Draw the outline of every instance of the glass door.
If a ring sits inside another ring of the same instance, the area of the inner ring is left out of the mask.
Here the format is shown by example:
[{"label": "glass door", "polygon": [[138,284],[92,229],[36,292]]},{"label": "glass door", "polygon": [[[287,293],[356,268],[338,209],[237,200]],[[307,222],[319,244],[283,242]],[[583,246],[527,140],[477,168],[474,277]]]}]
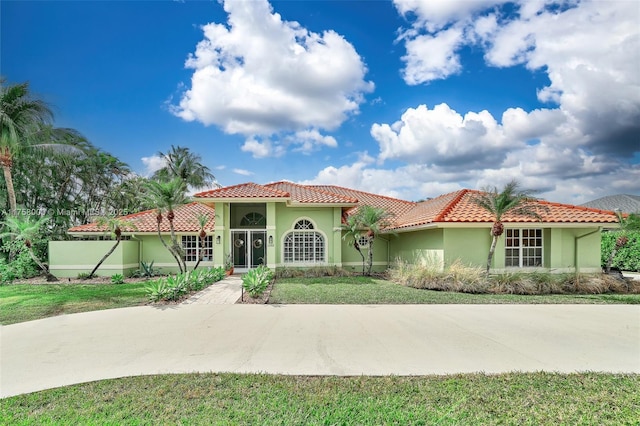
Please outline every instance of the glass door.
[{"label": "glass door", "polygon": [[232,231],[231,236],[234,269],[246,269],[249,267],[249,263],[247,245],[247,231],[241,230],[243,231]]},{"label": "glass door", "polygon": [[262,230],[231,230],[233,261],[235,269],[244,270],[257,267],[262,264],[266,265],[266,231]]},{"label": "glass door", "polygon": [[256,267],[262,264],[266,265],[266,253],[265,249],[266,237],[266,231],[251,231],[251,266],[255,268]]}]

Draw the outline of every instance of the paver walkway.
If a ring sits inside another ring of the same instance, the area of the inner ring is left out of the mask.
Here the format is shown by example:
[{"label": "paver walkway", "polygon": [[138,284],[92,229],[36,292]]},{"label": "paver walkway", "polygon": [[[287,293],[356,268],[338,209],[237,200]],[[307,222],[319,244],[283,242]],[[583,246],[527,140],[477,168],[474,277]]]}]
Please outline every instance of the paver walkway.
[{"label": "paver walkway", "polygon": [[242,282],[241,275],[230,275],[222,280],[211,285],[191,297],[182,303],[187,305],[192,304],[233,304],[240,299],[242,290]]},{"label": "paver walkway", "polygon": [[67,315],[0,327],[0,397],[88,381],[136,375],[191,372],[259,372],[310,375],[417,375],[477,372],[496,373],[512,371],[556,371],[561,372],[594,371],[640,373],[640,306],[634,305],[228,305],[195,303],[158,307],[144,306]]}]

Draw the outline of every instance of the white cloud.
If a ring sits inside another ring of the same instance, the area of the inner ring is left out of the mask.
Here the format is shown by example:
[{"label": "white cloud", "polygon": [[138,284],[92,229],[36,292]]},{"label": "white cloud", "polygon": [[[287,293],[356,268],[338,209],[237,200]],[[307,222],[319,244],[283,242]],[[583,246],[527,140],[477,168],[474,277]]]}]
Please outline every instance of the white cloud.
[{"label": "white cloud", "polygon": [[237,174],[244,176],[249,176],[254,175],[254,173],[250,171],[244,169],[234,168],[233,171],[236,175]]},{"label": "white cloud", "polygon": [[379,160],[399,159],[413,163],[442,164],[456,165],[462,162],[471,163],[478,159],[486,160],[492,157],[502,158],[506,148],[516,147],[519,142],[506,140],[503,129],[487,110],[478,113],[470,112],[462,116],[445,104],[440,104],[431,109],[424,105],[407,109],[399,121],[392,124],[374,124],[371,129],[371,135],[380,145]]},{"label": "white cloud", "polygon": [[142,175],[148,177],[158,170],[163,168],[166,164],[166,160],[162,157],[158,155],[153,155],[149,157],[142,157],[141,160],[144,165],[145,169]]},{"label": "white cloud", "polygon": [[[611,193],[638,193],[640,189],[640,166],[637,162],[640,144],[640,10],[634,1],[598,1],[562,2],[550,0],[520,1],[503,8],[502,2],[463,2],[455,7],[455,2],[396,1],[397,10],[414,23],[401,34],[407,50],[403,73],[407,84],[426,83],[461,71],[455,67],[460,48],[470,45],[484,50],[487,65],[497,67],[524,65],[527,69],[545,72],[550,82],[547,87],[539,87],[537,94],[540,101],[552,103],[549,107],[526,111],[517,105],[506,109],[499,118],[485,111],[457,113],[444,103],[430,109],[424,105],[407,109],[396,122],[372,124],[371,134],[380,146],[377,167],[360,165],[325,168],[315,179],[350,179],[369,189],[375,189],[377,185],[366,181],[365,176],[383,176],[385,191],[403,193],[419,192],[416,198],[438,195],[432,188],[449,188],[460,182],[468,187],[477,188],[487,185],[501,185],[515,177],[526,187],[541,190],[541,196],[556,201],[579,203]],[[399,160],[407,165],[393,168],[383,167],[384,163]],[[426,39],[430,43],[428,47],[420,46]]]},{"label": "white cloud", "polygon": [[332,136],[323,135],[316,129],[308,129],[289,134],[284,135],[279,139],[264,139],[260,140],[256,137],[252,137],[247,139],[241,148],[242,151],[251,153],[255,158],[280,157],[286,153],[288,148],[291,147],[293,152],[299,152],[308,155],[324,147],[329,147],[334,148],[338,146],[337,140]]},{"label": "white cloud", "polygon": [[430,32],[435,32],[440,30],[451,22],[467,19],[474,14],[490,6],[505,2],[506,0],[499,1],[495,0],[431,0],[427,1],[423,0],[393,0],[394,5],[401,15],[407,17],[411,15],[415,16],[416,21],[414,26],[419,28],[423,27]]},{"label": "white cloud", "polygon": [[[332,130],[340,126],[349,116],[358,112],[359,106],[364,100],[363,95],[373,90],[373,83],[364,80],[367,69],[354,47],[340,35],[330,29],[320,34],[309,31],[296,22],[284,21],[266,0],[228,0],[223,3],[228,16],[227,24],[210,23],[203,27],[204,37],[185,65],[194,70],[190,89],[185,91],[179,104],[173,108],[174,114],[188,121],[199,121],[206,125],[217,125],[227,133],[266,137],[282,132],[293,132],[314,129]],[[244,148],[258,156],[267,156],[268,144],[247,141]]]},{"label": "white cloud", "polygon": [[[407,84],[427,83],[459,71],[465,65],[458,62],[458,50],[467,45],[478,45],[485,50],[485,59],[490,66],[507,67],[521,64],[532,70],[545,70],[550,80],[551,84],[538,90],[538,98],[543,102],[554,102],[559,107],[553,112],[537,114],[553,116],[556,123],[564,115],[563,131],[554,128],[553,133],[569,139],[570,144],[580,143],[588,151],[628,157],[640,151],[640,31],[640,9],[634,1],[581,1],[569,2],[546,0],[512,2],[509,12],[501,8],[503,1],[467,2],[457,5],[450,2],[396,1],[396,6],[403,15],[413,14],[417,17],[411,29],[405,32],[404,38],[407,51],[404,74]],[[424,44],[424,40],[428,40],[428,47],[415,48]],[[528,119],[536,119],[535,114],[529,114]],[[461,36],[452,37],[453,30]]]},{"label": "white cloud", "polygon": [[450,75],[459,73],[461,69],[460,58],[455,52],[463,42],[463,34],[461,29],[456,27],[441,31],[437,36],[425,35],[420,35],[406,40],[405,47],[408,53],[401,59],[407,64],[403,72],[403,77],[407,84],[414,85],[434,80],[447,78]]},{"label": "white cloud", "polygon": [[251,153],[254,158],[280,157],[285,154],[286,150],[283,145],[275,144],[270,140],[266,139],[261,142],[255,138],[249,138],[244,143],[241,148],[242,151]]}]

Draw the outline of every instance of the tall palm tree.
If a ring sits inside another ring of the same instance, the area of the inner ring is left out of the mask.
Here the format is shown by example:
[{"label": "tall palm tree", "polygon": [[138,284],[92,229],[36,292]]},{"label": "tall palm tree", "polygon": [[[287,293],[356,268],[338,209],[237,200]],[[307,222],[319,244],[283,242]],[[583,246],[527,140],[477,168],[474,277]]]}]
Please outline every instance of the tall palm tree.
[{"label": "tall palm tree", "polygon": [[[187,201],[185,183],[179,178],[175,178],[167,182],[162,182],[153,180],[149,180],[146,185],[146,192],[144,195],[145,200],[155,206],[157,213],[157,230],[161,241],[177,261],[180,272],[186,272],[186,264],[183,258],[182,249],[176,238],[174,224],[175,213],[174,212],[175,208],[183,204]],[[165,211],[169,223],[172,246],[167,246],[162,237],[160,231],[160,225],[162,221],[162,216]]]},{"label": "tall palm tree", "polygon": [[16,213],[16,198],[12,176],[13,157],[21,146],[31,143],[30,138],[38,131],[40,127],[52,121],[54,116],[48,105],[41,100],[31,98],[29,91],[28,83],[24,83],[12,85],[6,85],[6,79],[0,78],[0,166],[2,167],[8,194],[9,203],[12,214]]},{"label": "tall palm tree", "polygon": [[91,272],[85,279],[91,279],[97,270],[102,264],[115,250],[121,241],[123,228],[135,229],[136,227],[130,222],[117,217],[110,217],[105,216],[98,218],[97,223],[98,227],[105,227],[106,232],[112,235],[116,238],[116,242],[106,254],[101,259]]},{"label": "tall palm tree", "polygon": [[502,191],[498,191],[497,187],[491,187],[483,188],[483,192],[473,196],[471,201],[488,212],[493,218],[493,224],[491,230],[492,240],[487,260],[486,273],[489,274],[490,269],[498,238],[504,231],[504,226],[501,219],[508,213],[541,220],[538,211],[546,208],[532,202],[536,200],[532,195],[534,191],[528,190],[519,190],[519,184],[516,180],[512,180],[503,187]]},{"label": "tall palm tree", "polygon": [[372,271],[374,252],[374,239],[380,234],[382,230],[390,225],[392,215],[382,208],[372,207],[374,206],[365,205],[359,207],[354,219],[360,229],[363,229],[368,240],[368,258],[366,275],[371,275]]},{"label": "tall palm tree", "polygon": [[346,221],[342,225],[342,230],[344,231],[343,240],[347,240],[349,245],[352,245],[360,255],[362,260],[362,274],[365,275],[365,256],[360,247],[359,241],[362,236],[362,232],[360,228],[360,224],[356,215],[352,215],[347,217]]},{"label": "tall palm tree", "polygon": [[616,231],[618,235],[613,248],[608,258],[605,269],[607,273],[609,273],[614,259],[618,251],[628,243],[629,239],[627,233],[634,231],[640,231],[640,215],[633,213],[629,214],[625,219],[620,210],[615,210],[620,224],[620,229]]},{"label": "tall palm tree", "polygon": [[202,164],[202,158],[198,155],[193,153],[186,147],[174,146],[172,145],[170,150],[166,153],[159,152],[159,154],[165,161],[165,166],[155,172],[152,178],[163,181],[168,181],[177,177],[181,179],[187,187],[196,188],[201,188],[217,184],[215,176],[211,173],[210,169]]},{"label": "tall palm tree", "polygon": [[8,85],[3,77],[0,81],[0,167],[2,167],[5,180],[10,211],[15,214],[17,206],[16,194],[13,182],[12,170],[16,156],[23,150],[29,148],[52,149],[62,152],[82,153],[82,149],[88,142],[77,131],[70,129],[55,128],[50,124],[53,120],[53,113],[47,104],[43,101],[32,97],[29,92],[28,83]]},{"label": "tall palm tree", "polygon": [[0,239],[10,237],[16,242],[21,243],[28,251],[33,260],[47,277],[47,281],[57,281],[57,278],[51,274],[45,265],[36,255],[33,250],[33,241],[40,233],[44,225],[48,222],[49,218],[45,216],[33,221],[31,216],[18,216],[10,215],[5,218],[4,225],[7,230],[0,235]]}]

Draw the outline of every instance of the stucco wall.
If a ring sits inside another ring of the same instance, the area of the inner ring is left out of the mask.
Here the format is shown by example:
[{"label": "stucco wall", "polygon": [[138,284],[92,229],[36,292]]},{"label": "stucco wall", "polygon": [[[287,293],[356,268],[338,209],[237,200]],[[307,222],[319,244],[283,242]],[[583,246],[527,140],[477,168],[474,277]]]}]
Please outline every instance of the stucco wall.
[{"label": "stucco wall", "polygon": [[[377,272],[384,272],[394,260],[389,258],[389,250],[391,241],[394,237],[390,235],[380,235],[374,240],[373,251],[374,255],[373,264],[373,270]],[[344,270],[362,273],[362,258],[353,245],[350,245],[348,240],[341,239],[342,255],[342,266]],[[365,257],[365,266],[368,261],[369,249],[366,247],[361,249]]]},{"label": "stucco wall", "polygon": [[[89,273],[106,253],[112,248],[116,241],[49,241],[49,265],[51,273],[57,277],[76,277],[81,273]],[[139,245],[137,241],[121,241],[117,248],[105,261],[95,273],[99,276],[109,276],[120,273],[126,276],[139,267],[138,254]]]},{"label": "stucco wall", "polygon": [[391,262],[400,260],[404,262],[443,269],[444,265],[444,250],[443,235],[444,233],[442,229],[431,229],[396,234],[398,236],[389,235],[390,245],[390,258]]}]

